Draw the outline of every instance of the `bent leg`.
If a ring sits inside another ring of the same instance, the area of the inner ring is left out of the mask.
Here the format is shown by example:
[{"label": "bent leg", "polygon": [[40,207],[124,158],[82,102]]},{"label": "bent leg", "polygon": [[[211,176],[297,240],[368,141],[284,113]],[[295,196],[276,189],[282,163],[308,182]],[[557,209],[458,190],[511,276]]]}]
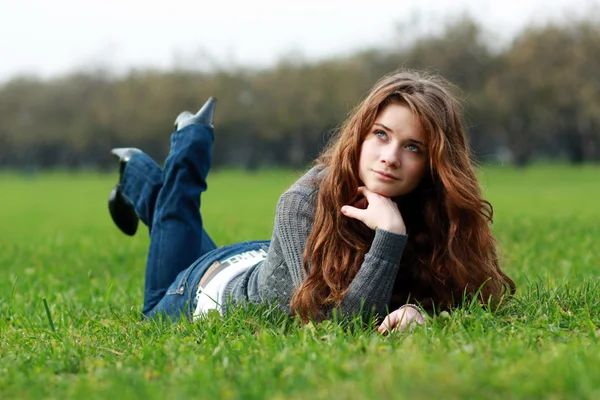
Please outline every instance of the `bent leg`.
[{"label": "bent leg", "polygon": [[[163,170],[151,157],[144,153],[137,153],[128,162],[123,173],[121,180],[121,189],[126,198],[132,203],[137,214],[141,221],[149,227],[150,234],[154,215],[155,206],[158,194],[163,185]],[[213,241],[203,228],[202,235],[202,248],[207,250],[202,252],[204,253],[216,247]]]},{"label": "bent leg", "polygon": [[193,123],[171,135],[171,150],[165,162],[162,179],[162,185],[157,193],[150,228],[150,243],[146,268],[143,315],[147,315],[163,297],[167,289],[181,271],[187,268],[202,255],[216,248],[215,244],[204,231],[200,211],[200,195],[207,189],[206,178],[210,169],[214,136],[211,128]]},{"label": "bent leg", "polygon": [[159,192],[163,185],[163,172],[159,165],[149,156],[144,153],[138,153],[133,155],[126,165],[121,178],[121,190],[123,194],[132,204],[137,215],[143,223],[151,229],[156,200]]}]

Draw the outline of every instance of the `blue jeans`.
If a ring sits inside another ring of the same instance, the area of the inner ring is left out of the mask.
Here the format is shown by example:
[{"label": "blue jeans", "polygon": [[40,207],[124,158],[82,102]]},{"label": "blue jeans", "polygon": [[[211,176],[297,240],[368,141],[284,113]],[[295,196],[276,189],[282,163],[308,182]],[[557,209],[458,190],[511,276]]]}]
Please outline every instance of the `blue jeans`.
[{"label": "blue jeans", "polygon": [[[196,306],[196,301],[195,297],[198,286],[204,274],[213,263],[217,262],[222,262],[231,257],[252,250],[257,251],[261,249],[267,251],[270,241],[247,241],[219,248],[208,252],[203,255],[190,266],[186,268],[178,274],[174,281],[169,285],[165,293],[156,306],[144,315],[147,317],[154,317],[160,315],[166,316],[172,319],[177,319],[185,315],[190,321]],[[146,301],[144,307],[147,307]]]},{"label": "blue jeans", "polygon": [[145,275],[144,302],[142,313],[146,318],[161,314],[176,318],[185,315],[189,316],[192,309],[196,288],[203,274],[213,262],[249,250],[254,250],[266,246],[268,242],[246,242],[218,249],[204,229],[200,212],[200,196],[207,188],[206,178],[211,165],[214,134],[211,128],[194,123],[172,134],[170,152],[162,169],[145,153],[134,154],[125,167],[121,180],[122,193],[132,203],[139,218],[149,227],[150,238]]}]

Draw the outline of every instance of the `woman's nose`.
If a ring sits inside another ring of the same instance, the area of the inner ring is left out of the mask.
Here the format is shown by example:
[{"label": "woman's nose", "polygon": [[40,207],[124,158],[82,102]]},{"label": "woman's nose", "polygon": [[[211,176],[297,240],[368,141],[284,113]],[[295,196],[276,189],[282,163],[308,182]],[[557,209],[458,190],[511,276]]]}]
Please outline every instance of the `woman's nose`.
[{"label": "woman's nose", "polygon": [[381,155],[381,160],[386,164],[392,166],[399,166],[401,162],[401,158],[399,149],[395,146],[389,146],[388,148],[384,149]]}]

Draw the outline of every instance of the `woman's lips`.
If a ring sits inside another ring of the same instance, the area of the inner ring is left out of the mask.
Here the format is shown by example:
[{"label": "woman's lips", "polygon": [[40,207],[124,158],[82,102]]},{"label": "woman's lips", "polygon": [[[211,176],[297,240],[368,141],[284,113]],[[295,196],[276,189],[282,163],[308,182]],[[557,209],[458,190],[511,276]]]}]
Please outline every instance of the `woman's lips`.
[{"label": "woman's lips", "polygon": [[378,171],[374,170],[375,174],[379,177],[384,180],[393,181],[399,180],[399,179],[387,173],[380,171]]}]

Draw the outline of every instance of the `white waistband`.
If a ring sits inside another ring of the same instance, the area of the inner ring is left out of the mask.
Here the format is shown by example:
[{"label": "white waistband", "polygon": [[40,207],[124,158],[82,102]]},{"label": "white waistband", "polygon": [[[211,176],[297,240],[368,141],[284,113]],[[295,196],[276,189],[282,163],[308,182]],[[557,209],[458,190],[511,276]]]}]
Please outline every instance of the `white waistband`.
[{"label": "white waistband", "polygon": [[221,305],[228,300],[223,298],[223,292],[228,283],[241,274],[250,268],[266,258],[267,254],[266,250],[254,250],[238,254],[230,257],[219,264],[227,267],[220,271],[207,283],[205,288],[199,286],[196,295],[196,307],[193,316],[194,319],[212,309],[216,309],[222,314],[222,309]]}]

